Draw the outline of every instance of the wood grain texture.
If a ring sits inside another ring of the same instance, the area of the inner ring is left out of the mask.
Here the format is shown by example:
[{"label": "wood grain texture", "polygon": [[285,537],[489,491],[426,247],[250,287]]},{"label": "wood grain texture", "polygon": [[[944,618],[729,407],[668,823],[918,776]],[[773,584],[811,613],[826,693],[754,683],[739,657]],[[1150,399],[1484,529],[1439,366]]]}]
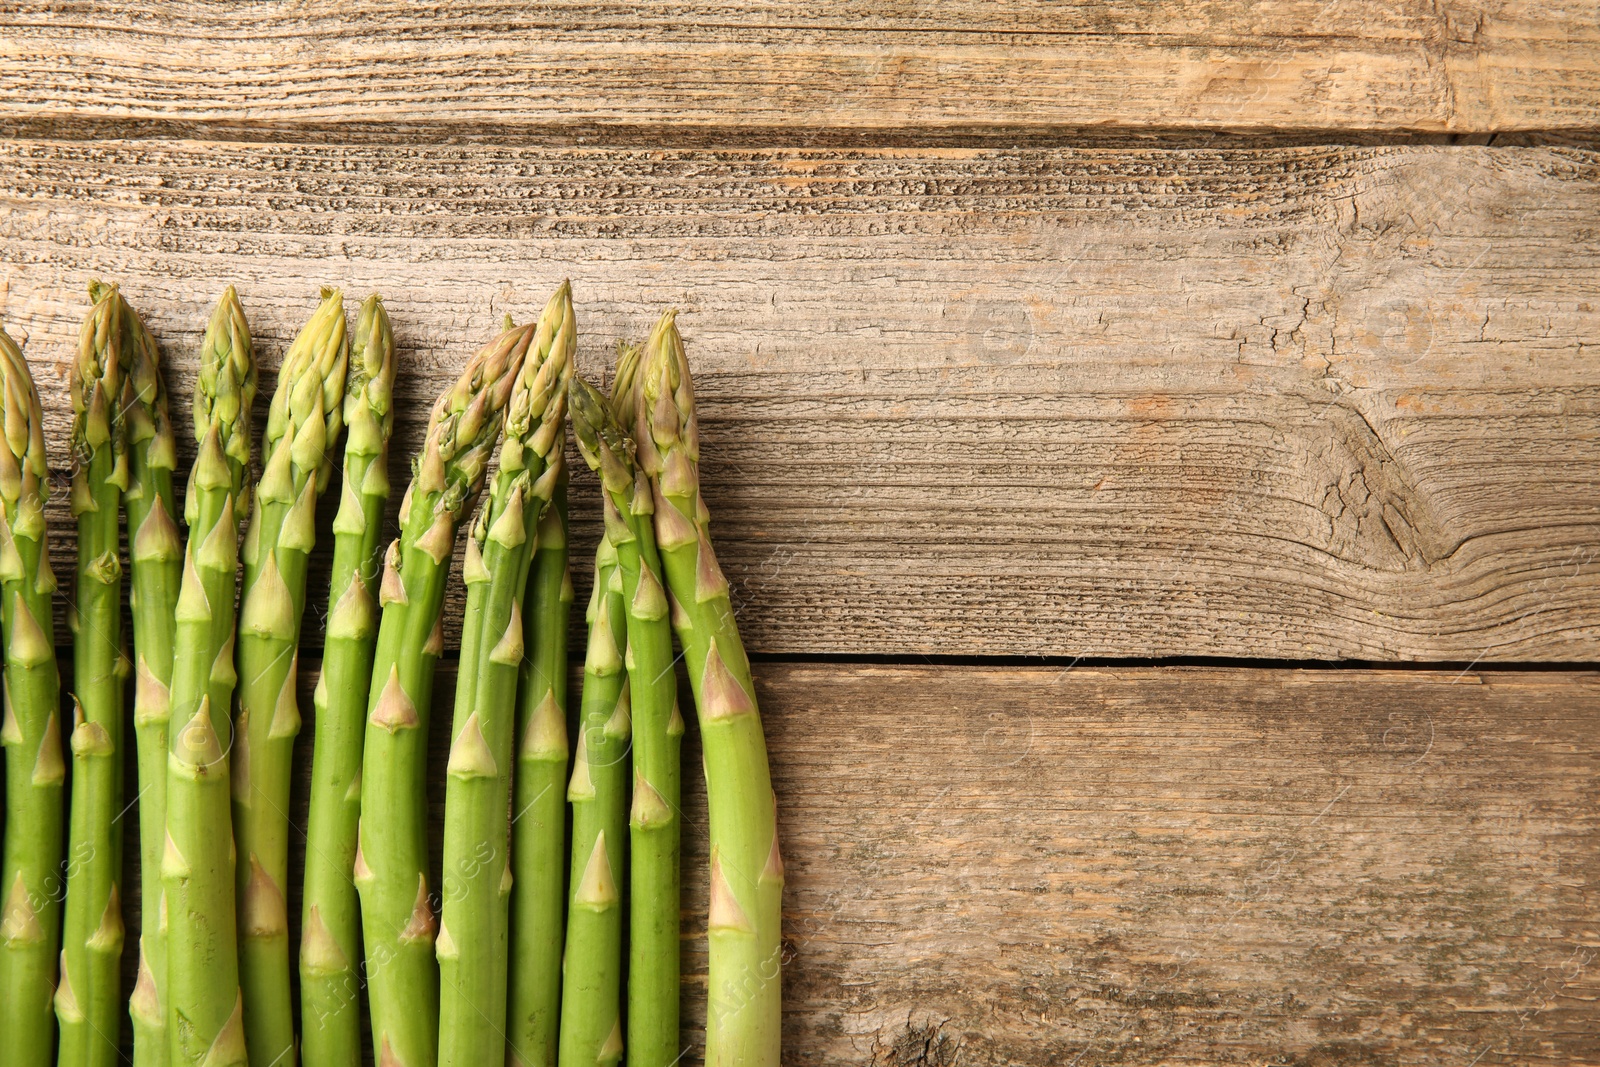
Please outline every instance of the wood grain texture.
[{"label": "wood grain texture", "polygon": [[1592,1063],[1600,1061],[1600,911],[1596,677],[1185,670],[1090,672],[795,668],[761,670],[790,875],[789,1060],[794,1063],[1309,1063]]},{"label": "wood grain texture", "polygon": [[[678,304],[703,403],[706,494],[752,648],[769,653],[1595,660],[1600,644],[1600,153],[1568,148],[1305,148],[1258,150],[877,150],[623,151],[462,145],[422,147],[24,140],[0,143],[0,313],[38,370],[56,463],[66,460],[66,367],[91,276],[117,280],[166,346],[175,403],[185,411],[204,315],[223,283],[237,284],[270,369],[325,283],[386,294],[403,358],[398,457],[416,450],[428,402],[509,311],[531,316],[560,277],[574,278],[584,371],[602,375],[616,337],[642,337],[661,308]],[[593,536],[597,510],[585,476],[574,503],[580,538]],[[59,493],[54,513],[65,562],[72,539]]]},{"label": "wood grain texture", "polygon": [[186,121],[272,128],[444,128],[468,136],[474,124],[529,131],[552,128],[705,127],[736,137],[761,129],[947,130],[981,128],[1342,129],[1471,133],[1600,129],[1600,23],[1591,7],[1540,0],[1496,0],[1468,5],[1416,0],[1296,0],[1107,4],[1083,0],[996,5],[970,0],[832,0],[799,6],[768,0],[722,0],[711,4],[562,2],[536,5],[490,0],[421,9],[387,0],[355,0],[328,14],[297,3],[96,3],[10,0],[0,5],[0,119],[84,126]]},{"label": "wood grain texture", "polygon": [[[1158,669],[1076,670],[905,668],[757,664],[788,869],[785,1063],[936,1067],[1047,1064],[1564,1065],[1600,1064],[1600,748],[1600,677],[1595,674]],[[705,809],[699,774],[685,774],[685,1062],[697,1063],[704,1007]],[[443,783],[451,678],[441,671],[431,782]],[[433,789],[434,862],[438,864],[443,788]],[[301,733],[300,774],[309,766],[310,720]],[[684,765],[699,765],[692,729]],[[296,825],[303,825],[304,788],[296,792]]]}]

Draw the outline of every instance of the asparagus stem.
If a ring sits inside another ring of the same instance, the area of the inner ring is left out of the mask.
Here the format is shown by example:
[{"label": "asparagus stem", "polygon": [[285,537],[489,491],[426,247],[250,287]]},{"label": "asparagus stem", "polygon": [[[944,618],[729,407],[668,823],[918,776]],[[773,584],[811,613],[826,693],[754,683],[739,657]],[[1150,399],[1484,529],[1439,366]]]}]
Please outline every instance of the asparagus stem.
[{"label": "asparagus stem", "polygon": [[124,305],[123,342],[126,365],[123,411],[128,425],[130,482],[124,498],[130,565],[130,597],[136,682],[133,715],[137,749],[141,892],[140,960],[137,981],[129,1006],[134,1035],[133,1056],[135,1067],[165,1067],[168,1055],[164,998],[166,954],[162,925],[160,868],[165,830],[165,804],[175,608],[181,580],[183,548],[177,525],[172,475],[177,457],[157,344],[133,308]]},{"label": "asparagus stem", "polygon": [[438,632],[447,573],[459,521],[479,493],[515,380],[534,333],[533,325],[507,330],[471,359],[461,378],[434,405],[423,449],[401,509],[402,536],[389,547],[380,593],[382,615],[373,666],[363,752],[361,809],[354,877],[360,896],[373,1040],[378,1063],[400,1067],[431,1067],[436,1058],[438,1037],[438,974],[434,951],[435,923],[427,878],[426,795],[426,744],[434,665],[443,640]]},{"label": "asparagus stem", "polygon": [[306,1067],[359,1067],[361,1056],[357,963],[360,951],[358,901],[352,877],[360,806],[362,739],[377,631],[376,593],[383,513],[389,493],[387,450],[394,420],[392,401],[395,364],[392,328],[377,294],[365,300],[358,316],[344,399],[346,430],[340,507],[333,524],[334,544],[323,667],[315,692],[315,737],[305,862],[300,965],[302,1050]]},{"label": "asparagus stem", "polygon": [[674,621],[695,696],[704,752],[710,827],[709,973],[706,1060],[708,1067],[774,1067],[779,1063],[781,1038],[781,906],[783,871],[776,829],[776,808],[755,692],[723,576],[710,543],[708,512],[698,490],[698,431],[691,380],[673,311],[666,313],[650,336],[638,382],[635,437],[639,461],[651,477],[656,535],[674,608]]},{"label": "asparagus stem", "polygon": [[610,532],[602,538],[596,552],[594,591],[588,611],[589,626],[576,753],[567,793],[572,815],[572,837],[559,1056],[561,1065],[617,1064],[623,1053],[621,998],[623,921],[621,891],[626,875],[628,756],[631,716],[623,653],[627,637],[621,576]]},{"label": "asparagus stem", "polygon": [[569,285],[564,282],[543,310],[509,404],[498,470],[468,545],[464,576],[468,590],[448,771],[443,846],[443,905],[437,947],[441,987],[439,1061],[442,1067],[470,1067],[503,1061],[506,1055],[508,909],[512,878],[509,862],[509,804],[517,683],[525,646],[521,609],[540,516],[557,486],[575,327]]},{"label": "asparagus stem", "polygon": [[94,306],[84,324],[71,378],[73,471],[71,505],[77,520],[78,550],[74,652],[75,724],[70,745],[74,756],[69,823],[69,854],[61,980],[56,1001],[61,1036],[60,1059],[63,1064],[113,1064],[117,1061],[121,1022],[120,957],[124,932],[120,901],[122,780],[122,681],[125,675],[121,630],[120,498],[128,483],[125,422],[122,417],[124,302],[115,288],[94,283],[89,289]]},{"label": "asparagus stem", "polygon": [[567,628],[573,590],[568,569],[566,475],[559,445],[551,454],[558,471],[552,504],[541,517],[523,612],[526,650],[519,685],[517,770],[514,778],[511,860],[513,875],[510,923],[511,958],[508,999],[507,1062],[513,1067],[557,1067],[566,885],[565,790],[568,769],[567,702]]},{"label": "asparagus stem", "polygon": [[626,606],[627,655],[633,730],[633,792],[630,819],[630,894],[627,1041],[629,1063],[643,1067],[669,1067],[679,1061],[679,989],[680,885],[679,866],[680,742],[684,725],[677,708],[672,636],[652,518],[653,507],[649,482],[635,464],[633,443],[620,427],[634,425],[634,386],[640,353],[638,347],[625,345],[619,350],[618,369],[609,410],[600,394],[582,380],[573,380],[572,406],[575,435],[587,464],[601,477],[609,538],[616,547]]},{"label": "asparagus stem", "polygon": [[324,289],[320,305],[285,354],[269,411],[263,446],[264,467],[243,552],[244,573],[237,642],[238,680],[231,772],[233,825],[239,860],[235,870],[236,912],[246,1045],[251,1063],[293,1067],[295,1054],[286,899],[288,868],[288,806],[293,739],[299,731],[297,656],[309,555],[316,542],[316,500],[329,482],[343,424],[343,402],[349,355],[342,293]]},{"label": "asparagus stem", "polygon": [[0,737],[6,752],[6,822],[0,879],[0,1034],[4,1035],[6,1062],[21,1067],[45,1067],[52,1064],[57,1025],[50,1006],[56,985],[61,926],[60,864],[63,853],[63,786],[65,775],[59,723],[59,686],[51,602],[57,583],[49,565],[43,507],[48,488],[42,409],[29,369],[14,341],[0,329],[0,544],[0,620],[3,624],[5,688]]},{"label": "asparagus stem", "polygon": [[166,836],[161,866],[167,906],[167,1014],[171,1064],[229,1067],[246,1063],[236,939],[233,842],[229,803],[229,753],[232,737],[218,737],[231,726],[228,713],[236,680],[234,656],[238,516],[248,512],[251,409],[257,385],[249,332],[235,291],[229,286],[213,312],[203,344],[194,405],[198,455],[190,476],[185,510],[189,531],[176,619],[167,788]]}]

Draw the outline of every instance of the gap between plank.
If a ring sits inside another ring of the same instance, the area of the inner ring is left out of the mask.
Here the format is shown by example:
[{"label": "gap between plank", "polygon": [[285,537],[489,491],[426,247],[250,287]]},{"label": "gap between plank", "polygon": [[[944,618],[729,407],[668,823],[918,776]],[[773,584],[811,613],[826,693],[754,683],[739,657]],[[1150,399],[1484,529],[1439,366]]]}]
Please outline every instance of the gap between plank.
[{"label": "gap between plank", "polygon": [[553,147],[715,149],[788,148],[796,149],[985,148],[1043,149],[1056,148],[1258,149],[1329,146],[1368,147],[1482,145],[1494,147],[1561,146],[1600,149],[1600,131],[1580,133],[1535,130],[1486,133],[1452,133],[1331,128],[1068,127],[1044,126],[785,127],[603,124],[406,123],[245,123],[215,120],[139,120],[63,115],[0,118],[0,138],[73,141],[178,139],[245,143],[356,144],[493,144],[508,147]]},{"label": "gap between plank", "polygon": [[[1462,675],[1479,672],[1545,674],[1600,671],[1600,661],[1316,660],[1199,656],[1141,657],[1136,658],[1002,655],[960,655],[785,653],[748,652],[752,664],[857,666],[1052,669],[1087,669],[1204,668],[1234,670],[1353,671],[1385,671],[1423,673],[1458,672]],[[300,649],[305,666],[320,665],[322,646],[308,644]],[[439,668],[455,669],[459,663],[459,649],[448,649],[436,660]],[[72,646],[60,646],[55,650],[59,662],[71,663]],[[569,663],[575,673],[581,671],[583,656],[569,656]]]}]

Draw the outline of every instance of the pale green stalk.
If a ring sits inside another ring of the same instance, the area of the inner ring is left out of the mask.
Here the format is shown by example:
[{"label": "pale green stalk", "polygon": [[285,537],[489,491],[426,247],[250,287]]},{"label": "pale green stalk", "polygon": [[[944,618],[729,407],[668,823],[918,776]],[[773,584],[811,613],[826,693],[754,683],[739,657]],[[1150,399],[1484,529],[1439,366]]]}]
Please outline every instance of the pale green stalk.
[{"label": "pale green stalk", "polygon": [[240,970],[247,1049],[252,1064],[292,1067],[296,1056],[288,938],[287,898],[290,772],[293,743],[301,722],[298,706],[298,648],[309,556],[316,543],[316,501],[328,484],[343,425],[342,408],[349,355],[342,293],[324,288],[321,304],[291,345],[280,368],[263,440],[264,469],[255,493],[255,508],[243,546],[244,573],[237,641],[238,682],[230,774],[233,797],[232,818],[238,858],[235,875]]},{"label": "pale green stalk", "polygon": [[638,347],[623,345],[620,350],[611,407],[589,384],[575,379],[571,388],[574,431],[584,458],[602,481],[608,538],[616,547],[626,606],[627,662],[631,695],[633,791],[630,816],[627,1049],[629,1064],[669,1067],[682,1057],[679,1045],[680,939],[679,809],[681,774],[679,749],[684,724],[677,708],[672,634],[652,521],[653,505],[649,482],[635,464],[634,445],[620,427],[634,425],[633,395],[639,356]]},{"label": "pale green stalk", "polygon": [[141,893],[141,917],[138,978],[128,1006],[133,1026],[134,1067],[165,1067],[168,1056],[165,1007],[162,995],[166,962],[160,869],[165,830],[165,805],[175,609],[182,577],[183,544],[177,525],[173,478],[176,450],[157,344],[133,308],[124,306],[123,346],[127,364],[123,408],[128,427],[130,480],[124,499],[130,570],[130,602],[136,684],[133,713],[137,750]]},{"label": "pale green stalk", "polygon": [[121,633],[120,501],[128,482],[125,421],[122,416],[125,304],[115,288],[94,283],[89,287],[94,306],[83,326],[69,387],[73,406],[71,508],[77,520],[78,542],[74,651],[75,724],[71,739],[73,758],[62,974],[56,1000],[61,1042],[57,1059],[64,1065],[111,1065],[117,1063],[124,1006],[121,999],[120,958],[124,935],[120,895],[121,856],[123,681],[127,675]]},{"label": "pale green stalk", "polygon": [[358,962],[361,948],[357,892],[352,880],[360,805],[362,742],[377,631],[376,597],[383,513],[389,493],[387,450],[394,422],[392,396],[396,365],[392,329],[380,299],[375,293],[364,302],[358,316],[344,399],[344,417],[347,424],[340,507],[333,523],[334,551],[322,669],[315,692],[315,736],[306,849],[300,962],[302,1054],[306,1067],[359,1067],[361,1060]]},{"label": "pale green stalk", "polygon": [[615,547],[606,535],[597,547],[576,751],[567,792],[572,820],[567,929],[562,998],[559,1061],[565,1067],[619,1063],[625,1048],[622,1017],[623,919],[621,888],[626,884],[628,759],[631,714],[623,654],[627,637],[621,575]]},{"label": "pale green stalk", "polygon": [[203,341],[194,405],[198,454],[190,475],[185,509],[189,530],[176,619],[167,789],[166,838],[161,865],[167,908],[167,998],[168,1036],[171,1066],[239,1067],[247,1062],[238,971],[234,885],[235,862],[229,801],[230,705],[237,678],[234,660],[239,515],[249,514],[250,413],[257,385],[249,331],[233,287],[229,286],[214,310]]},{"label": "pale green stalk", "polygon": [[652,333],[640,372],[635,436],[639,462],[651,477],[657,541],[674,607],[674,622],[695,696],[704,756],[710,828],[709,958],[706,1055],[707,1067],[778,1067],[781,1045],[781,910],[783,871],[776,826],[776,808],[755,692],[723,576],[709,539],[709,514],[699,493],[697,425],[691,379],[672,311],[666,314]]},{"label": "pale green stalk", "polygon": [[440,971],[440,1067],[474,1067],[506,1058],[508,907],[512,885],[509,810],[518,673],[526,651],[521,609],[540,518],[557,485],[575,328],[569,285],[564,282],[543,310],[508,408],[498,469],[468,545],[463,573],[468,590],[447,779],[443,856],[443,902],[437,949]]},{"label": "pale green stalk", "polygon": [[436,1061],[438,1038],[438,970],[434,950],[436,924],[429,890],[426,820],[426,745],[434,666],[443,643],[439,628],[448,568],[459,522],[480,491],[511,392],[535,329],[530,325],[508,330],[473,357],[459,381],[434,404],[424,445],[401,509],[402,536],[388,550],[380,592],[382,615],[374,661],[363,750],[361,812],[354,877],[360,896],[374,1057],[382,1067],[430,1067]]},{"label": "pale green stalk", "polygon": [[53,1063],[57,1025],[52,1009],[61,931],[61,863],[63,855],[63,785],[65,776],[59,715],[59,684],[51,603],[57,582],[49,565],[43,507],[49,486],[40,401],[26,362],[12,339],[0,329],[0,544],[0,616],[4,637],[4,697],[0,733],[6,756],[6,817],[0,887],[0,1024],[5,1062],[20,1067],[46,1067]]},{"label": "pale green stalk", "polygon": [[508,999],[507,1062],[510,1067],[557,1067],[566,884],[565,792],[569,755],[567,725],[568,624],[573,591],[568,568],[566,474],[559,444],[552,454],[558,471],[553,500],[541,519],[523,610],[526,653],[519,682],[516,772],[514,782],[511,857],[513,876],[510,922],[511,955]]}]

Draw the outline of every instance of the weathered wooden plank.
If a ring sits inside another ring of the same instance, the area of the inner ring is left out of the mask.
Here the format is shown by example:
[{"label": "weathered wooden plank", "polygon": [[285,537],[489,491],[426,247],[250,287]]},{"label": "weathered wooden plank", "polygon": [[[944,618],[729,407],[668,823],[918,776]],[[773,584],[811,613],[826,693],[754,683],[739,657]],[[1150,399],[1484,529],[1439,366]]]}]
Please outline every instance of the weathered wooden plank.
[{"label": "weathered wooden plank", "polygon": [[[1070,1064],[1595,1064],[1600,1056],[1600,790],[1600,677],[1595,674],[1148,669],[1084,670],[904,668],[758,664],[787,868],[787,1064],[961,1065]],[[686,1061],[697,1062],[704,976],[705,808],[698,774],[686,775]],[[442,672],[434,735],[434,848],[437,864],[450,678]]]},{"label": "weathered wooden plank", "polygon": [[1108,6],[1086,2],[991,5],[971,0],[922,0],[885,4],[840,0],[798,6],[762,0],[724,0],[715,4],[473,1],[424,11],[388,0],[356,0],[327,15],[298,4],[21,2],[0,3],[0,115],[8,120],[94,126],[180,121],[238,125],[379,128],[493,125],[516,130],[686,125],[732,132],[766,129],[951,130],[983,128],[1337,129],[1479,133],[1522,130],[1595,130],[1600,124],[1600,24],[1590,11],[1540,0],[1503,0],[1464,8],[1416,0],[1277,0]]},{"label": "weathered wooden plank", "polygon": [[1104,672],[766,669],[763,673],[791,880],[790,1042],[793,1063],[921,1062],[893,1051],[912,1036],[943,1049],[942,1063],[1034,1063],[1398,1063],[1593,1062],[1600,1057],[1597,878],[1600,873],[1595,676],[1314,673],[1197,670]]},{"label": "weathered wooden plank", "polygon": [[[509,309],[529,315],[563,274],[575,278],[585,371],[601,374],[616,336],[642,336],[661,307],[679,304],[703,399],[707,495],[753,649],[770,652],[1593,660],[1600,645],[1600,309],[1600,154],[1565,148],[1155,150],[630,151],[504,147],[13,141],[0,144],[0,312],[40,370],[57,462],[65,461],[67,359],[90,276],[118,279],[167,346],[176,398],[185,403],[204,313],[223,283],[237,283],[271,367],[324,283],[386,293],[405,359],[400,455],[416,448],[427,402]],[[579,534],[595,530],[593,500],[578,480]]]}]

